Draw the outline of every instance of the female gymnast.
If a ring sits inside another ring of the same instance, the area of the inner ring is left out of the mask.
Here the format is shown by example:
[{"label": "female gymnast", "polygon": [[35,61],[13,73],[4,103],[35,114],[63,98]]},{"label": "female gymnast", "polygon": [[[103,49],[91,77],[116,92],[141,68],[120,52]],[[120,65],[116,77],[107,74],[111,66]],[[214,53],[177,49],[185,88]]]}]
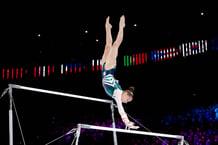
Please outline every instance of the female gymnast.
[{"label": "female gymnast", "polygon": [[116,40],[113,43],[111,31],[112,26],[109,21],[110,17],[108,16],[106,19],[105,27],[106,31],[106,42],[104,52],[101,60],[102,70],[102,84],[105,91],[107,95],[111,97],[116,101],[118,109],[118,111],[121,117],[127,128],[137,129],[139,128],[138,126],[134,126],[134,122],[129,121],[128,117],[123,107],[122,103],[127,103],[132,101],[133,99],[133,95],[134,87],[129,87],[129,89],[125,90],[122,89],[118,82],[119,81],[114,78],[114,74],[116,69],[117,64],[116,59],[117,59],[119,46],[120,46],[123,39],[123,33],[125,25],[125,17],[123,14],[120,18],[119,27],[119,29]]}]

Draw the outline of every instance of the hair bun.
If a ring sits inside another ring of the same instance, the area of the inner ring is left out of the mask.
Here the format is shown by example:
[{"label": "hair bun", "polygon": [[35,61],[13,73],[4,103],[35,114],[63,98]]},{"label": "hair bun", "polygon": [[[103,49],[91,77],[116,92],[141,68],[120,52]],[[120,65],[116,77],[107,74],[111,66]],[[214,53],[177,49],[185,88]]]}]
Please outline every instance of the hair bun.
[{"label": "hair bun", "polygon": [[129,91],[133,92],[135,88],[133,87],[135,86],[130,86],[129,89]]}]

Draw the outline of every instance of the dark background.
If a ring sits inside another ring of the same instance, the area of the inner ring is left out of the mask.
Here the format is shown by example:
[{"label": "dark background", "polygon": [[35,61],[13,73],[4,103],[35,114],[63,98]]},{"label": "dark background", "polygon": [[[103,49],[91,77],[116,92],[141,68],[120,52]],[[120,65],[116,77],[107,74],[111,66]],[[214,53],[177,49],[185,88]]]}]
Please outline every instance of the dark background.
[{"label": "dark background", "polygon": [[[37,2],[29,4],[15,3],[2,5],[1,48],[1,54],[0,62],[2,67],[17,67],[22,66],[31,67],[34,65],[70,63],[82,60],[84,62],[91,62],[92,59],[99,59],[103,53],[105,41],[105,20],[107,16],[111,16],[111,20],[113,37],[117,34],[119,18],[123,13],[126,17],[126,25],[123,44],[120,47],[116,77],[124,89],[132,85],[136,87],[134,101],[124,106],[129,114],[136,118],[141,119],[143,124],[154,131],[161,131],[160,125],[162,117],[169,114],[185,113],[192,108],[212,105],[217,103],[217,50],[212,50],[210,45],[213,38],[218,35],[217,30],[217,8],[214,1],[196,1],[180,0],[178,1],[150,1],[141,2],[133,1],[120,4],[117,2],[108,1],[104,2],[74,2],[70,3],[58,2],[51,2],[47,4]],[[26,140],[27,144],[34,142],[37,144],[44,144],[63,133],[58,130],[56,134],[50,130],[58,129],[63,126],[62,130],[84,120],[89,123],[88,119],[85,120],[83,114],[87,115],[86,118],[92,117],[94,111],[96,120],[102,121],[110,119],[110,110],[104,105],[70,98],[62,96],[52,96],[39,93],[33,93],[21,90],[13,90],[14,100]],[[100,72],[93,72],[91,70],[72,76],[68,75],[62,76],[57,74],[49,78],[27,78],[15,80],[1,80],[1,92],[5,89],[9,83],[13,83],[21,85],[99,98],[105,99],[109,99],[103,90],[101,83],[101,76]],[[122,61],[122,55],[144,52],[149,52],[156,49],[172,46],[177,46],[184,42],[196,41],[197,40],[208,40],[208,51],[202,54],[191,56],[185,58],[181,57],[174,59],[156,63],[149,61],[146,64],[129,68],[123,66]],[[6,144],[8,140],[8,116],[9,100],[7,94],[0,99],[1,113],[0,126],[2,142]],[[15,138],[16,142],[21,142],[21,138],[17,122],[16,116],[14,116]],[[90,32],[87,34],[83,33],[86,29]],[[87,68],[91,68],[91,64],[87,64]],[[203,11],[205,15],[199,15]],[[136,23],[138,27],[132,26]],[[95,41],[97,38],[99,42]]]}]

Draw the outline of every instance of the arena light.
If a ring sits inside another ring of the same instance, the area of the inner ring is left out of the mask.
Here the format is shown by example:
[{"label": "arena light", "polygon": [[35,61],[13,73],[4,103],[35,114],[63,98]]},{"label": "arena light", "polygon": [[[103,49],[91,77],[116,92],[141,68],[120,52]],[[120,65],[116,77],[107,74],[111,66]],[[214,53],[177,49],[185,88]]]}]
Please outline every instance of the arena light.
[{"label": "arena light", "polygon": [[95,61],[96,60],[92,59],[92,71],[95,71]]},{"label": "arena light", "polygon": [[147,53],[141,52],[143,53],[138,53],[130,55],[124,55],[124,66],[128,66],[126,67],[131,66],[139,65],[147,63]]},{"label": "arena light", "polygon": [[197,41],[188,42],[182,43],[183,44],[179,45],[179,49],[182,54],[183,57],[191,56],[192,55],[196,55],[202,53],[206,53],[204,52],[208,51],[208,44],[207,40],[199,40]]}]

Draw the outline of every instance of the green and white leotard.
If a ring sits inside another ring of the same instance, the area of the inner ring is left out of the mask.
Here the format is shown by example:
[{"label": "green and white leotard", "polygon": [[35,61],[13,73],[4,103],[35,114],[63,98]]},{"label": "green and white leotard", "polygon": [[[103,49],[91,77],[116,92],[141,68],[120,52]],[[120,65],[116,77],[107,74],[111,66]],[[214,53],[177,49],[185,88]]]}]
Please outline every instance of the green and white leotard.
[{"label": "green and white leotard", "polygon": [[109,70],[105,70],[105,62],[102,67],[102,84],[104,88],[104,89],[108,96],[112,97],[116,97],[114,95],[114,90],[118,89],[121,90],[122,90],[121,86],[119,85],[118,80],[117,81],[114,77],[114,73],[116,69],[116,67],[113,68]]},{"label": "green and white leotard", "polygon": [[117,104],[118,110],[121,114],[121,112],[125,113],[122,103],[121,98],[123,91],[117,80],[114,78],[114,74],[116,69],[116,67],[113,68],[109,70],[105,70],[105,62],[102,67],[102,84],[105,91],[107,95],[113,98],[116,102]]}]

